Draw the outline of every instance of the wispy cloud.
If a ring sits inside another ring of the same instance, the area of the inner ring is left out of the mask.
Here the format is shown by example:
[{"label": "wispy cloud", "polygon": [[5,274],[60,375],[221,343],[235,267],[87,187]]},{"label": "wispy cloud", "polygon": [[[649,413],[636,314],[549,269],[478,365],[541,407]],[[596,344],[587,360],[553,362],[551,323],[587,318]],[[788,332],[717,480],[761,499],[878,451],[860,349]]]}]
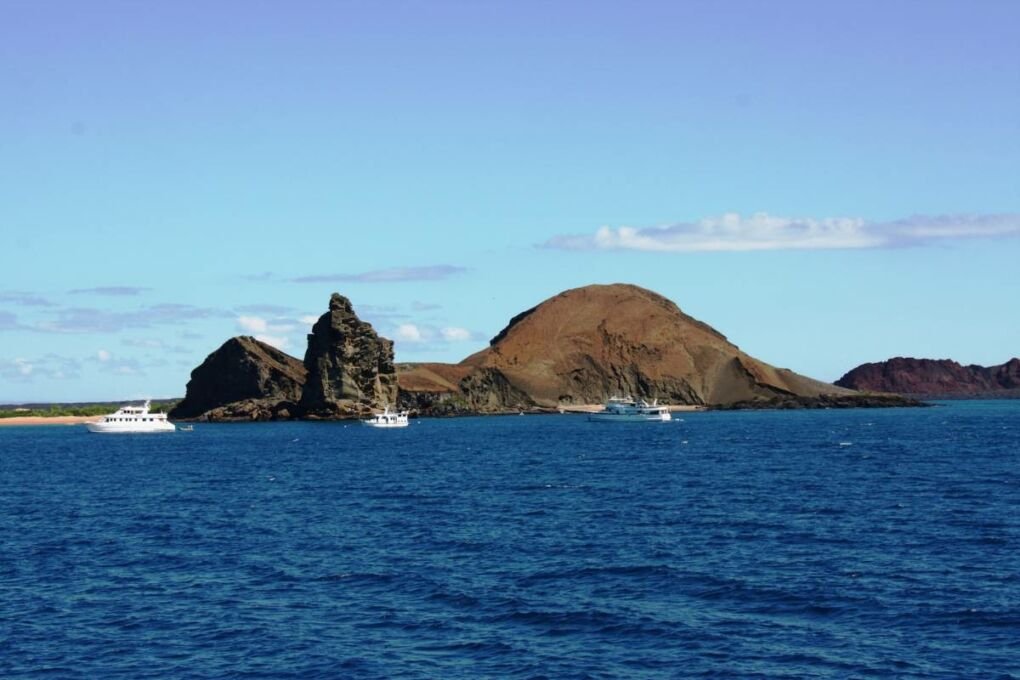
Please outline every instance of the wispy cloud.
[{"label": "wispy cloud", "polygon": [[117,332],[127,329],[148,328],[160,325],[173,325],[195,320],[228,317],[229,313],[220,309],[198,307],[190,305],[168,303],[155,305],[125,312],[117,312],[92,308],[76,307],[65,308],[57,311],[54,318],[37,323],[33,326],[34,330],[46,332],[75,333],[96,333]]},{"label": "wispy cloud", "polygon": [[69,294],[87,294],[105,296],[136,296],[152,289],[147,287],[127,286],[107,286],[105,287],[99,287],[76,289],[68,291]]},{"label": "wispy cloud", "polygon": [[[109,359],[100,363],[100,370],[106,373],[110,373],[116,375],[144,375],[145,371],[142,366],[141,362],[132,358],[119,358],[115,359]],[[150,362],[150,365],[157,364],[160,362]]]},{"label": "wispy cloud", "polygon": [[419,346],[439,347],[453,343],[484,340],[487,336],[461,327],[451,326],[440,327],[430,324],[405,322],[397,325],[389,331],[395,341],[399,344],[407,344]]},{"label": "wispy cloud", "polygon": [[643,228],[625,227],[602,227],[592,234],[554,236],[540,247],[568,250],[629,250],[663,252],[698,252],[884,248],[929,245],[934,243],[977,238],[1003,238],[1020,236],[1020,214],[958,215],[918,215],[887,222],[872,222],[853,217],[799,218],[778,217],[762,213],[746,216],[730,212],[722,216],[658,227]]},{"label": "wispy cloud", "polygon": [[147,349],[161,349],[166,346],[164,342],[158,339],[146,338],[125,338],[121,340],[121,344],[128,347]]},{"label": "wispy cloud", "polygon": [[48,307],[55,306],[54,303],[37,294],[23,291],[0,291],[0,304],[10,304],[22,306]]},{"label": "wispy cloud", "polygon": [[53,379],[71,379],[78,378],[81,370],[81,361],[73,358],[63,357],[51,353],[35,359],[20,357],[8,360],[0,358],[0,378],[16,382],[31,382],[38,378]]},{"label": "wispy cloud", "polygon": [[16,315],[8,312],[0,311],[0,331],[17,330],[24,330],[24,326],[19,323]]},{"label": "wispy cloud", "polygon": [[446,327],[439,330],[443,339],[452,342],[459,342],[471,340],[475,337],[469,330],[459,327]]},{"label": "wispy cloud", "polygon": [[265,314],[278,316],[291,315],[295,313],[295,309],[289,306],[269,304],[253,304],[236,307],[236,312],[251,314]]},{"label": "wispy cloud", "polygon": [[341,273],[303,276],[287,279],[293,283],[377,283],[400,282],[429,281],[443,280],[455,275],[466,272],[467,268],[451,265],[436,265],[419,267],[399,267],[375,270],[359,273]]}]

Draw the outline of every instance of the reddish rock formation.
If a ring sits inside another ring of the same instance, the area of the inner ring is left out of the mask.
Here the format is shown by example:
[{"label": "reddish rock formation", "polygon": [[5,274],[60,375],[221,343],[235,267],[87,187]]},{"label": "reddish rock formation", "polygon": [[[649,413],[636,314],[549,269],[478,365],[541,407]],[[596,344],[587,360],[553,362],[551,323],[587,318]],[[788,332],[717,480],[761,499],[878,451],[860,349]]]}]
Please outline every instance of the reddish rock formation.
[{"label": "reddish rock formation", "polygon": [[934,397],[939,396],[1010,396],[1001,393],[1020,389],[1020,359],[1015,358],[1002,365],[987,367],[972,365],[965,366],[948,359],[938,360],[898,357],[881,362],[864,364],[853,369],[834,383],[850,389]]}]

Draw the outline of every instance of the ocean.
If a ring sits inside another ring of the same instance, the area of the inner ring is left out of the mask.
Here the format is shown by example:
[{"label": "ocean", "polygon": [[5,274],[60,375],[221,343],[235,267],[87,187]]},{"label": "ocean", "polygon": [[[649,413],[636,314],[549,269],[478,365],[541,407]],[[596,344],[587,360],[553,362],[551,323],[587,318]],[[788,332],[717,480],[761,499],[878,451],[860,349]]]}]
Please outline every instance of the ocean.
[{"label": "ocean", "polygon": [[159,435],[91,435],[81,426],[0,427],[0,678],[1020,678],[1020,402],[947,402],[934,408],[684,413],[679,423],[599,425],[571,415],[423,419],[402,430],[377,430],[349,423],[196,424],[194,432]]}]

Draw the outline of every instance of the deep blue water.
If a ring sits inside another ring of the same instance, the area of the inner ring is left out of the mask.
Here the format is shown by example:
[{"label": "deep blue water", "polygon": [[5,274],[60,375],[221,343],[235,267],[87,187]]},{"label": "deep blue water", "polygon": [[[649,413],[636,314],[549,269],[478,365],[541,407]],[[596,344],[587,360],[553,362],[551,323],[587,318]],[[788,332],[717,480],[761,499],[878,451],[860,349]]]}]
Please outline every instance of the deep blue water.
[{"label": "deep blue water", "polygon": [[572,415],[421,420],[400,432],[333,423],[196,425],[195,432],[144,436],[92,436],[80,427],[0,427],[0,678],[310,678],[643,677],[1020,678],[1020,402],[968,402],[923,409],[684,414],[681,424],[598,425]]}]

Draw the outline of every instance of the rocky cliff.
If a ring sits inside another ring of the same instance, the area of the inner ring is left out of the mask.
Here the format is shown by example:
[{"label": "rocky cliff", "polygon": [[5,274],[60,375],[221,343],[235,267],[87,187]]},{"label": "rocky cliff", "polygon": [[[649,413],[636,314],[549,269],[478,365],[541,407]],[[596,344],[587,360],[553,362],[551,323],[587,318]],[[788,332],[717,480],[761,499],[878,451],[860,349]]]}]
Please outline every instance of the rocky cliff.
[{"label": "rocky cliff", "polygon": [[465,359],[453,369],[430,363],[427,369],[410,366],[399,373],[403,404],[421,402],[426,413],[430,401],[459,404],[467,411],[493,412],[532,408],[556,408],[569,405],[601,403],[613,395],[642,396],[676,404],[719,405],[768,402],[799,396],[803,405],[826,394],[855,399],[852,391],[774,367],[749,356],[712,327],[683,313],[673,302],[653,292],[632,285],[618,284],[589,286],[566,291],[512,318],[487,348]]},{"label": "rocky cliff", "polygon": [[300,410],[305,417],[318,418],[332,418],[364,414],[387,405],[395,406],[397,402],[397,379],[393,359],[393,342],[377,334],[372,325],[359,319],[354,312],[350,300],[335,292],[331,297],[328,311],[319,318],[308,337],[308,344],[304,362],[307,372],[307,378],[300,402]]},{"label": "rocky cliff", "polygon": [[307,371],[299,360],[251,337],[239,336],[230,339],[207,357],[203,363],[192,371],[185,398],[169,413],[171,419],[244,420],[264,420],[292,417],[301,396]]},{"label": "rocky cliff", "polygon": [[987,367],[972,365],[965,366],[948,359],[938,360],[897,357],[883,362],[867,363],[853,369],[838,380],[835,384],[851,389],[932,397],[947,396],[1020,396],[1020,359],[1014,358],[1002,365]]}]

